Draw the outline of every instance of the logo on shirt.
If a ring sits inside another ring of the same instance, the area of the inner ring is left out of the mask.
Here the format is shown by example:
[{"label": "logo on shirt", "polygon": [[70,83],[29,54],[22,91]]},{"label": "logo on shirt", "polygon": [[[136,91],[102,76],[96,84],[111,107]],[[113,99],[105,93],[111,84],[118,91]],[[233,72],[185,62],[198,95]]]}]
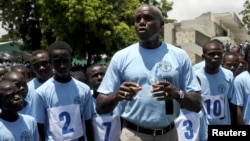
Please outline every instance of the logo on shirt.
[{"label": "logo on shirt", "polygon": [[222,84],[221,83],[218,87],[219,94],[220,93],[225,93],[226,91],[226,86]]},{"label": "logo on shirt", "polygon": [[31,138],[31,133],[27,131],[25,131],[21,133],[21,141],[32,141]]},{"label": "logo on shirt", "polygon": [[158,64],[158,68],[159,68],[164,72],[168,72],[172,70],[172,65],[167,61],[163,61]]}]

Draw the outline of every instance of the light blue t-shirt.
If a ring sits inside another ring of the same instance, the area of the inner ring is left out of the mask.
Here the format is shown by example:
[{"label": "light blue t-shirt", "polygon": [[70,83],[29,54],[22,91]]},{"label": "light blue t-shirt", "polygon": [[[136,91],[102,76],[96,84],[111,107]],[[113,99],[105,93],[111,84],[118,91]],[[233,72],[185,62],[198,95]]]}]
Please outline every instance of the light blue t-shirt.
[{"label": "light blue t-shirt", "polygon": [[31,79],[28,83],[27,81],[28,91],[26,98],[24,99],[27,101],[27,105],[20,111],[18,112],[21,114],[31,115],[32,117],[32,105],[31,103],[33,98],[32,97],[35,93],[35,89],[41,85],[43,84],[41,83],[36,79],[38,78],[35,78]]},{"label": "light blue t-shirt", "polygon": [[205,72],[203,68],[198,69],[195,73],[199,78],[201,82],[201,86],[202,88],[201,92],[202,98],[202,109],[199,113],[200,119],[200,139],[203,140],[207,140],[208,136],[208,125],[230,125],[231,123],[231,119],[229,105],[228,101],[229,97],[228,97],[233,91],[233,82],[234,78],[233,74],[230,70],[220,67],[219,72],[215,74],[209,74]]},{"label": "light blue t-shirt", "polygon": [[29,101],[25,100],[27,101],[27,105],[20,111],[18,113],[32,116],[32,108],[31,101]]},{"label": "light blue t-shirt", "polygon": [[177,130],[179,141],[199,141],[199,137],[200,123],[200,119],[198,113],[191,111],[188,110],[184,108],[181,108],[179,116],[175,119],[175,125]]},{"label": "light blue t-shirt", "polygon": [[19,113],[33,116],[32,113],[32,107],[33,109],[32,104],[33,95],[35,94],[35,89],[42,85],[42,83],[41,83],[36,79],[38,78],[34,78],[32,79],[28,82],[27,83],[28,89],[28,93],[25,99],[27,101],[27,105],[20,111],[19,112]]},{"label": "light blue t-shirt", "polygon": [[28,115],[19,114],[19,117],[17,121],[11,122],[6,121],[1,118],[0,119],[0,141],[39,141],[39,137],[38,133],[37,124],[34,118]]},{"label": "light blue t-shirt", "polygon": [[37,78],[34,78],[30,80],[27,84],[29,89],[35,90],[36,89],[42,85],[44,83],[39,82]]},{"label": "light blue t-shirt", "polygon": [[117,106],[116,110],[120,116],[129,121],[146,128],[151,128],[155,129],[164,127],[170,124],[179,114],[180,108],[180,104],[175,100],[173,100],[174,105],[173,107],[174,109],[173,114],[169,115],[166,114],[165,105],[165,101],[158,101],[152,97],[151,89],[152,91],[152,84],[160,80],[165,80],[171,82],[175,86],[187,92],[194,91],[199,91],[200,87],[198,82],[192,70],[192,66],[188,54],[184,50],[169,44],[163,43],[162,42],[161,46],[155,49],[146,49],[139,46],[139,42],[132,45],[117,52],[113,57],[109,65],[102,82],[99,87],[98,92],[106,94],[111,94],[118,90],[122,82],[134,82],[139,84],[143,89],[134,96],[134,100],[130,101],[120,101]]},{"label": "light blue t-shirt", "polygon": [[31,79],[31,80],[27,82],[28,89],[28,93],[26,99],[28,101],[32,101],[32,97],[35,93],[35,90],[43,84],[44,83],[40,83],[37,78],[35,78]]},{"label": "light blue t-shirt", "polygon": [[242,111],[244,123],[247,125],[250,125],[250,75],[248,71],[245,71],[236,76],[234,83],[234,92],[233,96],[231,100],[232,103],[236,105],[242,106]]},{"label": "light blue t-shirt", "polygon": [[93,96],[93,100],[94,110],[92,116],[92,122],[94,133],[94,135],[95,141],[118,141],[121,133],[121,125],[120,116],[119,116],[113,112],[105,114],[98,114],[95,109],[96,107],[96,100]]},{"label": "light blue t-shirt", "polygon": [[[56,109],[67,106],[68,107],[80,107],[80,110],[73,109],[70,111],[62,111],[62,113],[57,113],[53,116],[50,117],[54,119],[52,120],[57,120],[63,122],[53,123],[54,124],[61,124],[65,125],[63,129],[57,129],[63,131],[63,135],[67,136],[71,132],[75,132],[74,128],[70,127],[72,123],[79,122],[77,121],[72,121],[75,117],[71,114],[80,113],[83,133],[86,134],[85,120],[89,120],[91,118],[93,110],[93,104],[92,97],[89,86],[79,81],[72,77],[71,81],[67,83],[60,83],[53,78],[51,78],[42,85],[36,89],[36,93],[33,97],[33,115],[36,119],[38,123],[44,124],[46,128],[46,140],[55,140],[50,130],[49,129],[50,125],[48,122],[49,115],[48,109]],[[69,128],[71,130],[65,130]]]},{"label": "light blue t-shirt", "polygon": [[192,68],[194,72],[199,69],[204,67],[205,65],[205,61],[204,60],[198,63],[193,65]]}]

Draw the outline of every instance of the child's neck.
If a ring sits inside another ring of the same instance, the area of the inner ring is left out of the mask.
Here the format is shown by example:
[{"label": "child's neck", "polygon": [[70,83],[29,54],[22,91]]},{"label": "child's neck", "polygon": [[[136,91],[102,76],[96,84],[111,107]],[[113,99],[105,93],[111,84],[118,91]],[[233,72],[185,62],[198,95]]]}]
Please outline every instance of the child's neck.
[{"label": "child's neck", "polygon": [[19,116],[18,113],[8,112],[10,111],[5,111],[1,110],[3,111],[0,113],[0,118],[1,118],[9,122],[13,122],[17,120],[18,120]]}]

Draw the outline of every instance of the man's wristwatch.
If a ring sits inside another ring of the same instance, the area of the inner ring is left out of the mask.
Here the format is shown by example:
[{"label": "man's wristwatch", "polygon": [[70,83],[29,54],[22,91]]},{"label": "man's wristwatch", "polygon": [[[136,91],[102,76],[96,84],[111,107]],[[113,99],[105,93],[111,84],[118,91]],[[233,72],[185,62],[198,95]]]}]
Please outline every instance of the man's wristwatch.
[{"label": "man's wristwatch", "polygon": [[178,91],[179,97],[175,99],[177,99],[180,100],[184,98],[184,90],[183,92],[180,88]]},{"label": "man's wristwatch", "polygon": [[178,98],[183,99],[184,97],[184,90],[183,92],[180,88],[179,93],[180,97]]}]

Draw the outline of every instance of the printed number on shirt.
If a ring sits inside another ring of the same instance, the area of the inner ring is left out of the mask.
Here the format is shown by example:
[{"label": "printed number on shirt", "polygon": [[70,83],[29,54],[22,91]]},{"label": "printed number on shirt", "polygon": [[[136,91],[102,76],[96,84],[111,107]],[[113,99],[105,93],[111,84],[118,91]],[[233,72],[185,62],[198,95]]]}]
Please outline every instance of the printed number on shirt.
[{"label": "printed number on shirt", "polygon": [[62,129],[62,134],[67,134],[71,132],[74,132],[74,129],[72,128],[68,129],[69,124],[70,126],[71,119],[70,114],[67,112],[63,112],[59,114],[59,120],[63,122],[64,121],[65,121],[64,125]]},{"label": "printed number on shirt", "polygon": [[79,104],[72,104],[70,105],[62,106],[58,107],[48,108],[49,124],[49,129],[51,132],[55,140],[71,140],[76,139],[82,136],[83,134],[83,130],[81,117],[80,113],[80,108]]},{"label": "printed number on shirt", "polygon": [[95,136],[95,141],[118,141],[120,136],[121,128],[120,117],[115,115],[110,115],[106,114],[108,115],[101,115],[92,118],[92,122]]},{"label": "printed number on shirt", "polygon": [[111,124],[113,123],[109,122],[105,122],[101,124],[105,127],[106,127],[106,129],[104,141],[108,141],[111,127]]},{"label": "printed number on shirt", "polygon": [[192,123],[190,120],[184,120],[183,122],[183,126],[186,127],[186,131],[184,133],[186,139],[192,139],[194,135],[193,131],[194,132],[193,130]]},{"label": "printed number on shirt", "polygon": [[[199,136],[200,122],[198,114],[194,112],[187,112],[183,113],[179,113],[181,114],[175,119],[175,124],[177,129],[178,135],[178,140],[181,141],[199,141]],[[184,111],[183,108],[182,111]]]},{"label": "printed number on shirt", "polygon": [[223,118],[224,116],[224,108],[225,110],[224,104],[225,106],[224,99],[224,95],[208,96],[204,95],[206,96],[202,96],[202,105],[206,114],[209,120],[210,119],[214,119]]}]

